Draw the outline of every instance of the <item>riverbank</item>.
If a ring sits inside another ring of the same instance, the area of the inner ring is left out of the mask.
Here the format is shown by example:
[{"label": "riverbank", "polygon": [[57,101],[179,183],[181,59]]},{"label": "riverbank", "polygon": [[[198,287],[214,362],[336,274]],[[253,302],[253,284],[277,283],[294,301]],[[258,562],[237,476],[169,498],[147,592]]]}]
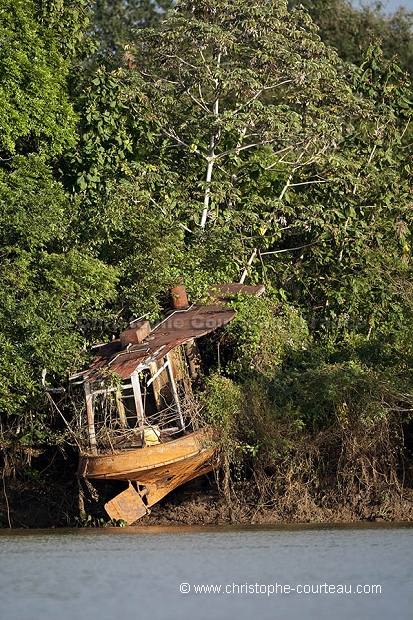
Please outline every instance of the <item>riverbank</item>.
[{"label": "riverbank", "polygon": [[[135,526],[162,525],[212,525],[236,523],[243,524],[360,522],[413,521],[413,489],[403,489],[401,494],[389,488],[374,500],[371,496],[358,494],[353,497],[344,497],[335,489],[327,489],[314,495],[304,488],[296,488],[296,494],[274,495],[272,502],[260,503],[257,499],[257,490],[251,482],[246,481],[237,485],[229,502],[212,475],[189,483],[173,492],[158,504],[152,507],[150,513],[137,522]],[[0,495],[1,528],[48,528],[81,526],[90,527],[102,527],[109,521],[103,507],[107,495],[113,493],[104,482],[82,487],[85,515],[79,512],[79,489],[75,475],[72,480],[67,480],[64,486],[56,483],[47,488],[34,482],[23,485],[14,483],[4,486]]]},{"label": "riverbank", "polygon": [[[274,498],[271,506],[260,505],[245,499],[234,499],[229,505],[214,484],[201,490],[193,489],[189,483],[186,488],[176,492],[159,504],[153,507],[150,514],[140,520],[135,525],[191,525],[235,523],[246,524],[297,523],[313,523],[375,521],[413,521],[413,489],[408,489],[401,497],[394,493],[378,499],[377,503],[372,503],[371,498],[348,498],[344,501],[335,494],[333,490],[322,497],[312,497],[307,493],[297,494],[296,499],[279,496]],[[248,494],[250,484],[246,482],[242,494]],[[254,490],[250,488],[252,497]]]}]

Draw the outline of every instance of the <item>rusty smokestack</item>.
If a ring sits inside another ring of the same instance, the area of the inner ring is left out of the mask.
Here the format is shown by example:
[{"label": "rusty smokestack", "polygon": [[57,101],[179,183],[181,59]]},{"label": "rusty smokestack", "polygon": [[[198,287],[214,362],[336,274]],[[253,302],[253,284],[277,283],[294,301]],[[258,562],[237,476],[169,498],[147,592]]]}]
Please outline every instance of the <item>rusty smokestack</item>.
[{"label": "rusty smokestack", "polygon": [[171,288],[169,297],[170,299],[170,305],[173,310],[180,310],[188,308],[189,306],[186,290],[184,286],[177,286],[172,288]]}]

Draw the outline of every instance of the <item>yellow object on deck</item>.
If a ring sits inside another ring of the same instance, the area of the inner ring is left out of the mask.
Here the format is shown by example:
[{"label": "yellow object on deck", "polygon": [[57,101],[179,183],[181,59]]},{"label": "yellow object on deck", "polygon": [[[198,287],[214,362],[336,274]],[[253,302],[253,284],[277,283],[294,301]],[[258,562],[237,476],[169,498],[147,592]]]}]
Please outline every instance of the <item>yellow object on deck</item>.
[{"label": "yellow object on deck", "polygon": [[144,432],[145,444],[148,446],[156,445],[160,443],[160,430],[158,426],[147,426],[149,427],[144,427]]}]

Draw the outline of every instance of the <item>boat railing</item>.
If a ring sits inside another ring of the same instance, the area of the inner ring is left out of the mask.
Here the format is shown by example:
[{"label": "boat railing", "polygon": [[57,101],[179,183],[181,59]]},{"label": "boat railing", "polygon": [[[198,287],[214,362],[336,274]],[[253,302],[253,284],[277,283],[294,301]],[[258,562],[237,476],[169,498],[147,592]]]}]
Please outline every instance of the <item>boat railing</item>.
[{"label": "boat railing", "polygon": [[[119,399],[113,391],[103,391],[95,396],[94,403],[94,420],[97,445],[99,452],[126,450],[144,446],[168,442],[199,428],[199,405],[193,395],[185,393],[180,394],[180,411],[178,412],[174,404],[167,405],[161,410],[149,413],[144,412],[143,420],[138,419],[135,412],[119,404]],[[88,437],[83,423],[83,428],[79,428],[85,449],[87,449]]]}]

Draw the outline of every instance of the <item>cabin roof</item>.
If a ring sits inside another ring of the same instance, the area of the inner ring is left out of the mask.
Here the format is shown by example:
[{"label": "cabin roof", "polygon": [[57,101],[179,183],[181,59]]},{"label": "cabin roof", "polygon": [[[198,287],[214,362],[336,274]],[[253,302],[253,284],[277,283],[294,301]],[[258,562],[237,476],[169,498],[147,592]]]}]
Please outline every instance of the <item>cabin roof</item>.
[{"label": "cabin roof", "polygon": [[186,309],[172,311],[161,321],[153,326],[150,334],[139,344],[129,345],[126,349],[122,349],[120,339],[115,340],[100,347],[97,356],[88,369],[83,372],[73,376],[73,379],[83,377],[80,382],[86,381],[91,382],[102,380],[112,372],[123,379],[127,379],[135,372],[148,367],[150,363],[161,359],[175,348],[194,338],[198,338],[212,332],[231,321],[237,312],[223,305],[228,296],[241,292],[257,296],[263,293],[265,286],[250,286],[232,283],[232,284],[216,285],[210,289],[211,303],[207,305],[195,304]]}]

